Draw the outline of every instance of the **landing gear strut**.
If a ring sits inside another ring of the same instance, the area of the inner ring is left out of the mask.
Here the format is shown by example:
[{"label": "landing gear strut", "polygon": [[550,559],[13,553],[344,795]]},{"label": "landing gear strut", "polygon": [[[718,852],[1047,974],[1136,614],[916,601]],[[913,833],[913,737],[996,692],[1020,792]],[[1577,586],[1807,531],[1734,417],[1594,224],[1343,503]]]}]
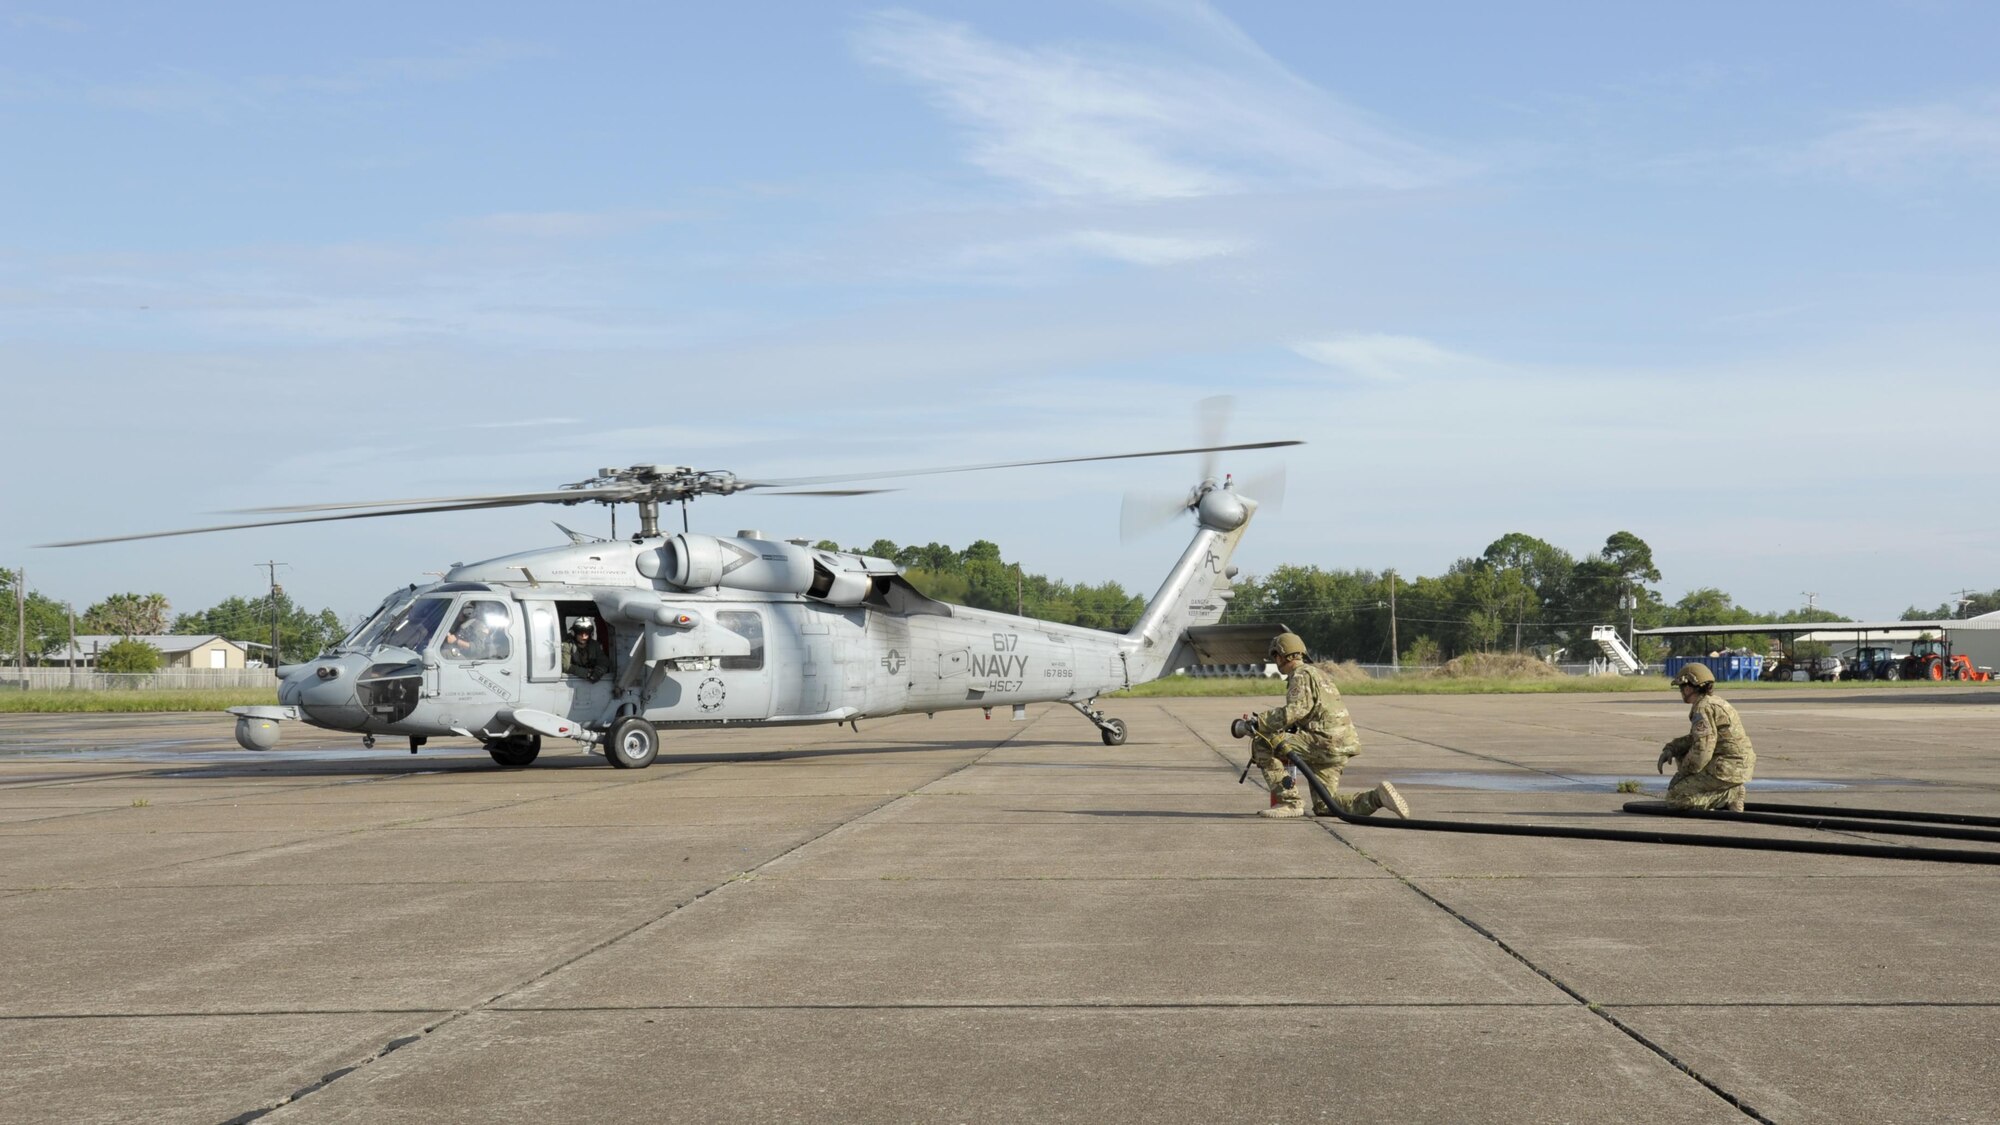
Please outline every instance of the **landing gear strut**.
[{"label": "landing gear strut", "polygon": [[1099,729],[1102,742],[1108,746],[1122,745],[1126,740],[1126,727],[1121,719],[1105,717],[1102,711],[1094,706],[1095,699],[1082,702],[1071,700],[1069,704]]}]

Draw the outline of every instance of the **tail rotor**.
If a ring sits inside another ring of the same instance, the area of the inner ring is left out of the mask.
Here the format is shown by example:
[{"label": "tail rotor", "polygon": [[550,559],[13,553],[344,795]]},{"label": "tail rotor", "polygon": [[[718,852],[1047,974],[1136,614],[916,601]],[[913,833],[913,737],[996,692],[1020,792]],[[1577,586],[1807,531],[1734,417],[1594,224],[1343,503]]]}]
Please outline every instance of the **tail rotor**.
[{"label": "tail rotor", "polygon": [[1120,540],[1126,544],[1169,524],[1182,513],[1194,510],[1205,493],[1216,488],[1230,488],[1256,501],[1260,507],[1275,511],[1282,506],[1286,477],[1284,463],[1247,478],[1239,488],[1227,474],[1218,479],[1219,451],[1208,447],[1219,445],[1234,413],[1234,396],[1222,395],[1201,399],[1196,406],[1196,424],[1203,450],[1198,483],[1190,490],[1181,494],[1129,491],[1124,495],[1120,515]]}]

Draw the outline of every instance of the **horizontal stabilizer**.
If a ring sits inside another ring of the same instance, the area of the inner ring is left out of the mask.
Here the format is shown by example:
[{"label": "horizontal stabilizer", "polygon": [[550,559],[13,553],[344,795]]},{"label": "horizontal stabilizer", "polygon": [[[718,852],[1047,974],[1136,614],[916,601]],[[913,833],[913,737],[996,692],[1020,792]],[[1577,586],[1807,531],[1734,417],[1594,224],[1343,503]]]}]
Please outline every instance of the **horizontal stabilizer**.
[{"label": "horizontal stabilizer", "polygon": [[1285,630],[1283,625],[1264,624],[1190,625],[1185,631],[1186,642],[1201,664],[1250,664],[1267,661],[1272,642],[1277,635]]}]

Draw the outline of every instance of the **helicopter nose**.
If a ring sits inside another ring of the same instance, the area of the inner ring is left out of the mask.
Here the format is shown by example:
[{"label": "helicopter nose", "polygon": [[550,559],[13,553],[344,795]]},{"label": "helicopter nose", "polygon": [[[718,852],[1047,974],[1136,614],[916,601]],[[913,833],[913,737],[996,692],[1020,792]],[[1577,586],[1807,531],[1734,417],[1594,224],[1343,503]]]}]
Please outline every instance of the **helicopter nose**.
[{"label": "helicopter nose", "polygon": [[367,715],[358,698],[357,675],[368,665],[365,657],[336,657],[317,660],[292,668],[281,689],[280,702],[295,703],[316,723],[337,728],[360,727]]}]

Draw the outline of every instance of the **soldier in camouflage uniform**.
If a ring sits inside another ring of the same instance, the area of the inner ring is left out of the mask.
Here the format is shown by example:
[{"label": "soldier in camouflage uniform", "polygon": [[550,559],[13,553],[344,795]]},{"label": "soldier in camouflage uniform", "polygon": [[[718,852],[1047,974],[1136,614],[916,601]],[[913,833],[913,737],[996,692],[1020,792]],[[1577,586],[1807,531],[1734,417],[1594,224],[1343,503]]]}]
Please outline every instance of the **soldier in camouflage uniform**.
[{"label": "soldier in camouflage uniform", "polygon": [[[1410,815],[1406,802],[1387,780],[1370,791],[1343,794],[1336,790],[1346,761],[1360,752],[1358,736],[1336,687],[1315,667],[1306,661],[1306,648],[1300,637],[1288,632],[1277,637],[1269,653],[1288,680],[1287,703],[1253,719],[1247,716],[1232,723],[1232,735],[1252,738],[1252,759],[1262,772],[1272,796],[1272,805],[1257,815],[1274,819],[1304,816],[1304,785],[1294,785],[1286,770],[1288,753],[1297,753],[1320,780],[1344,813],[1364,817],[1386,807],[1399,818]],[[1315,800],[1315,815],[1329,816],[1333,813]]]},{"label": "soldier in camouflage uniform", "polygon": [[1690,704],[1691,733],[1666,743],[1655,766],[1660,773],[1670,761],[1678,767],[1666,795],[1671,808],[1706,810],[1722,808],[1742,812],[1747,781],[1751,780],[1756,755],[1736,711],[1729,703],[1712,695],[1715,681],[1712,671],[1700,663],[1689,663],[1675,679],[1683,702]]}]

